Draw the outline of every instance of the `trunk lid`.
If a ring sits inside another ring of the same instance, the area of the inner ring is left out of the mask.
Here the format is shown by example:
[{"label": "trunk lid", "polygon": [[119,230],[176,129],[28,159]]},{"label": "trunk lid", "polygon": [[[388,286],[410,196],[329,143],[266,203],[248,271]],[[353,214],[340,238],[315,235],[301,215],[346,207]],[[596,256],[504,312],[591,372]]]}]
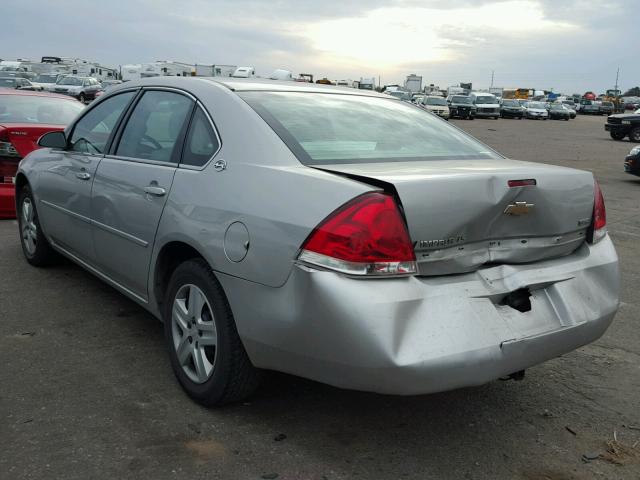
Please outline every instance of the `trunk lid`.
[{"label": "trunk lid", "polygon": [[[395,188],[403,208],[421,275],[440,275],[472,271],[487,263],[525,263],[569,254],[584,242],[592,217],[594,197],[594,181],[591,173],[567,168],[504,159],[470,161],[438,161],[324,165],[319,168],[377,185],[390,183]],[[509,180],[535,179],[536,186],[509,186]]]},{"label": "trunk lid", "polygon": [[0,125],[0,185],[12,184],[17,171],[20,160],[34,150],[38,148],[37,141],[44,133],[55,130],[64,130],[63,126],[58,125],[26,124],[5,123]]},{"label": "trunk lid", "polygon": [[39,138],[44,134],[51,131],[64,130],[65,127],[60,125],[38,124],[28,124],[6,123],[0,125],[0,141],[6,142],[10,142],[21,157],[23,158],[35,149],[39,148],[37,144]]}]

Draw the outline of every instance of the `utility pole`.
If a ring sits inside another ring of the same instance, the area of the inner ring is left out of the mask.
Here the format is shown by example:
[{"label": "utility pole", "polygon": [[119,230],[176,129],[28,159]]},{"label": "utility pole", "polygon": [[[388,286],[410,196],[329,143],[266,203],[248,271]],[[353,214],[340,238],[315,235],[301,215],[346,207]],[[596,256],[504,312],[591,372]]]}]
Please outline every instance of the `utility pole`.
[{"label": "utility pole", "polygon": [[620,100],[620,96],[618,93],[618,87],[619,75],[620,67],[618,67],[616,75],[616,79],[614,88],[615,92],[614,93],[615,97],[615,101],[614,105],[616,110],[619,110],[620,104],[619,106]]},{"label": "utility pole", "polygon": [[491,82],[491,87],[489,88],[493,88],[494,84],[494,75],[495,71],[493,70],[492,69]]}]

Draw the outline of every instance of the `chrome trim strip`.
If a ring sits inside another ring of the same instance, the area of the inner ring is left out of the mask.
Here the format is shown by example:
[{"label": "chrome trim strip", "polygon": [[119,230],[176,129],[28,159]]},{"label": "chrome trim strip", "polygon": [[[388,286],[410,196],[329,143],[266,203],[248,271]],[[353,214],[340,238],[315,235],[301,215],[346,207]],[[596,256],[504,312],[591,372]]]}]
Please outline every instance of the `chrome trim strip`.
[{"label": "chrome trim strip", "polygon": [[130,157],[112,154],[103,155],[105,159],[109,159],[122,161],[135,163],[146,164],[176,169],[179,165],[177,163],[161,161],[143,159],[134,157]]},{"label": "chrome trim strip", "polygon": [[148,300],[130,290],[89,264],[67,250],[54,241],[52,241],[53,246],[62,253],[104,281],[140,302],[148,305]]},{"label": "chrome trim strip", "polygon": [[40,199],[39,201],[40,203],[62,212],[82,221],[86,223],[91,224],[91,220],[87,217],[71,211],[65,208],[47,201]]},{"label": "chrome trim strip", "polygon": [[163,86],[159,85],[144,85],[140,87],[144,91],[154,90],[161,91],[168,91],[185,95],[191,99],[195,102],[199,101],[194,95],[188,91],[184,90],[180,88]]},{"label": "chrome trim strip", "polygon": [[97,221],[91,219],[90,223],[95,226],[100,228],[108,232],[116,235],[126,239],[142,247],[147,248],[150,243],[146,241],[127,233]]},{"label": "chrome trim strip", "polygon": [[126,239],[143,247],[147,248],[150,243],[132,235],[86,217],[52,203],[44,200],[40,200],[41,203],[60,211],[84,222],[97,227]]}]

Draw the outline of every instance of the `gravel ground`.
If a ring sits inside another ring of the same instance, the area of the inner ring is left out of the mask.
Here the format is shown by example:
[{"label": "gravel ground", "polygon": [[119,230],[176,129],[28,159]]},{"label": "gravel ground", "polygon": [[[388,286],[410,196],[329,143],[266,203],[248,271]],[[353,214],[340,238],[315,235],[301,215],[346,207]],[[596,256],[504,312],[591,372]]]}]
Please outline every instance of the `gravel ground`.
[{"label": "gravel ground", "polygon": [[[161,325],[148,313],[70,262],[45,270],[30,268],[22,258],[15,221],[0,221],[0,455],[0,479],[122,479],[126,478],[315,479],[640,479],[640,453],[629,448],[640,439],[640,332],[633,285],[639,277],[640,218],[635,211],[640,180],[622,173],[622,160],[633,144],[612,141],[603,129],[604,117],[580,117],[574,121],[482,120],[454,122],[512,158],[559,164],[593,171],[601,182],[607,203],[609,227],[620,256],[623,276],[622,307],[610,330],[596,343],[527,371],[525,382],[493,382],[484,386],[427,396],[401,398],[341,390],[286,375],[273,374],[257,396],[248,403],[217,410],[206,410],[189,401],[174,380],[164,348]],[[583,456],[605,456],[584,462]]]}]

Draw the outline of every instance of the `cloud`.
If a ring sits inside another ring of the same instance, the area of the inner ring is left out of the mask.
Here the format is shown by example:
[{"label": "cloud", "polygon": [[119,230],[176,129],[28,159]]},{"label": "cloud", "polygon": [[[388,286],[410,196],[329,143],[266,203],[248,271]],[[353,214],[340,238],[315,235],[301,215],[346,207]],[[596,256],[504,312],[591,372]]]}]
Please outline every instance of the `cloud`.
[{"label": "cloud", "polygon": [[401,82],[408,73],[422,74],[427,82],[445,86],[466,80],[487,87],[494,69],[496,84],[503,86],[537,86],[568,90],[602,90],[614,83],[616,66],[621,65],[623,88],[640,82],[640,66],[633,55],[639,16],[636,0],[393,0],[370,0],[364,3],[339,0],[242,0],[228,1],[182,0],[114,0],[99,7],[86,9],[86,0],[31,0],[27,2],[14,2],[3,9],[3,26],[0,30],[0,58],[39,57],[46,55],[81,57],[115,66],[164,59],[195,63],[253,65],[265,76],[276,68],[288,68],[296,73],[304,71],[331,78],[357,78],[379,74],[389,83]]},{"label": "cloud", "polygon": [[362,16],[317,22],[307,26],[307,35],[316,49],[337,59],[361,64],[375,62],[384,68],[392,67],[418,61],[437,62],[460,60],[461,54],[460,47],[475,45],[487,38],[508,35],[518,38],[548,34],[561,29],[568,32],[579,28],[571,23],[545,18],[541,5],[537,1],[523,0],[513,0],[461,8],[455,8],[446,10],[421,7],[384,7],[369,12]]}]

